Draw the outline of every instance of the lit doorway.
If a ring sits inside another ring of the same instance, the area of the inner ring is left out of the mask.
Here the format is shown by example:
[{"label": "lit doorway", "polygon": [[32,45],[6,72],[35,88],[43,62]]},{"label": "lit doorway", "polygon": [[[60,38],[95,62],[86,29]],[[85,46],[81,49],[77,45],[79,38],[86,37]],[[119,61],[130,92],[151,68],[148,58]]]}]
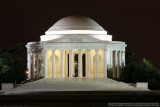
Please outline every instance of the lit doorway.
[{"label": "lit doorway", "polygon": [[82,77],[85,77],[86,75],[86,54],[83,54],[82,57]]},{"label": "lit doorway", "polygon": [[74,73],[73,77],[78,77],[78,54],[75,54],[74,59]]}]

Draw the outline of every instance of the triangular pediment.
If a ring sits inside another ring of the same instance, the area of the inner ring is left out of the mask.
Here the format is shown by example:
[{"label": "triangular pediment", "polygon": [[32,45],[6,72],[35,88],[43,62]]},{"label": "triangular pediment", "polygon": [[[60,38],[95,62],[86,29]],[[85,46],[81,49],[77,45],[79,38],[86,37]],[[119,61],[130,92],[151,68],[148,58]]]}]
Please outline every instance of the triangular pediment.
[{"label": "triangular pediment", "polygon": [[78,42],[76,43],[81,43],[85,42],[83,43],[90,42],[103,42],[105,41],[95,39],[95,38],[90,37],[82,35],[69,35],[71,36],[66,36],[56,39],[48,41],[46,42],[52,42],[61,43],[65,42],[64,43],[68,42],[69,43]]}]

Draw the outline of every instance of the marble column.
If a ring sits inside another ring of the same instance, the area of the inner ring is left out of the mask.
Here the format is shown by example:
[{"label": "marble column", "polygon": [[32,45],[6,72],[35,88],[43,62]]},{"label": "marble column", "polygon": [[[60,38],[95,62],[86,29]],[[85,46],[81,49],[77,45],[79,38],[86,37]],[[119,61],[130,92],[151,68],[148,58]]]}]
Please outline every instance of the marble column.
[{"label": "marble column", "polygon": [[99,76],[99,68],[98,55],[98,51],[100,50],[96,49],[95,52],[95,53],[96,58],[95,56],[96,60],[95,63],[96,61],[96,78],[100,77]]},{"label": "marble column", "polygon": [[117,60],[117,52],[115,51],[113,51],[113,78],[116,78],[116,72]]},{"label": "marble column", "polygon": [[28,79],[31,79],[31,55],[30,51],[27,51],[27,63],[28,75]]},{"label": "marble column", "polygon": [[36,52],[34,52],[34,78],[35,78],[37,74],[36,63],[36,59],[37,61],[36,56]]},{"label": "marble column", "polygon": [[41,51],[39,51],[38,54],[38,61],[39,69],[38,67],[39,71],[39,77],[42,77],[41,72],[42,74],[41,69]]},{"label": "marble column", "polygon": [[48,51],[44,50],[44,67],[45,71],[44,69],[44,75],[46,79],[47,77],[47,52]]},{"label": "marble column", "polygon": [[78,77],[81,78],[82,78],[82,58],[81,49],[78,49]]},{"label": "marble column", "polygon": [[124,68],[124,52],[122,50],[122,62]]},{"label": "marble column", "polygon": [[114,79],[115,67],[115,53],[112,49],[111,51],[111,65],[112,69],[113,73],[112,71],[113,75],[112,73]]},{"label": "marble column", "polygon": [[63,60],[64,62],[63,55],[63,51],[65,50],[61,50],[61,78],[64,78],[64,71]]},{"label": "marble column", "polygon": [[92,79],[94,75],[93,74],[94,69],[93,71],[94,67],[95,68],[93,60],[94,58],[95,57],[91,56],[91,60],[90,65],[91,63],[90,68],[90,79],[92,76]]},{"label": "marble column", "polygon": [[31,54],[31,79],[34,79],[34,55],[32,51]]},{"label": "marble column", "polygon": [[121,69],[122,66],[122,51],[119,51],[119,65]]},{"label": "marble column", "polygon": [[120,58],[120,62],[119,60],[120,64],[119,67],[120,65],[119,77],[122,71],[121,69],[122,67],[122,51],[120,51],[120,56],[119,54]]},{"label": "marble column", "polygon": [[45,61],[44,60],[44,53],[45,52],[41,51],[39,56],[40,58],[40,76],[42,77],[46,76],[44,74],[45,71],[44,66]]},{"label": "marble column", "polygon": [[117,78],[117,51],[115,51],[115,75],[114,73],[115,76],[113,77]]},{"label": "marble column", "polygon": [[124,67],[125,65],[125,51],[123,52],[124,62]]},{"label": "marble column", "polygon": [[37,61],[36,59],[37,67],[36,66],[37,70],[37,80],[39,77],[40,71],[39,73],[40,69],[39,71],[39,56],[38,51],[36,57]]},{"label": "marble column", "polygon": [[122,67],[126,66],[125,65],[125,53],[126,52],[122,51]]},{"label": "marble column", "polygon": [[104,78],[107,78],[107,50],[104,49]]},{"label": "marble column", "polygon": [[72,76],[72,50],[69,50],[69,78],[73,77]]},{"label": "marble column", "polygon": [[117,54],[117,78],[119,78],[120,65],[120,51],[118,51]]},{"label": "marble column", "polygon": [[87,78],[90,78],[90,50],[88,48],[87,53]]},{"label": "marble column", "polygon": [[56,50],[52,49],[52,78],[56,78],[55,67],[55,51]]},{"label": "marble column", "polygon": [[113,52],[114,51],[110,50],[110,67],[113,68]]},{"label": "marble column", "polygon": [[66,61],[65,59],[66,63],[66,72],[65,70],[66,74],[65,76],[68,77],[68,63],[69,65],[68,60],[69,60],[68,57],[68,51],[65,51]]}]

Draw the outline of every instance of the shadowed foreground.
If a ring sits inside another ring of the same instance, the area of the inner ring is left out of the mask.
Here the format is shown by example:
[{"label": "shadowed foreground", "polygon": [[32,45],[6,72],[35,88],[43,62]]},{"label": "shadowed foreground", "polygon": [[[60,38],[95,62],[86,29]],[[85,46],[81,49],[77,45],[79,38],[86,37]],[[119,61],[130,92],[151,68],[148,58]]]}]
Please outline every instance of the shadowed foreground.
[{"label": "shadowed foreground", "polygon": [[31,92],[23,94],[15,95],[1,95],[0,98],[0,107],[4,107],[2,106],[8,107],[12,106],[27,107],[54,107],[52,106],[65,107],[63,106],[72,107],[74,106],[79,107],[107,107],[108,103],[121,102],[127,102],[146,103],[144,102],[151,103],[158,103],[160,100],[160,93],[157,91],[130,91],[132,92],[126,91],[83,91],[76,91],[72,92],[66,91],[68,92],[57,91],[59,92]]},{"label": "shadowed foreground", "polygon": [[148,90],[140,89],[130,86],[126,83],[120,82],[106,78],[104,79],[48,79],[44,78],[39,80],[23,84],[15,88],[10,90],[0,91],[0,107],[2,106],[8,107],[12,106],[27,107],[51,107],[55,106],[62,107],[93,107],[107,107],[108,103],[117,102],[156,102],[160,101],[160,93],[158,92],[153,92]]}]

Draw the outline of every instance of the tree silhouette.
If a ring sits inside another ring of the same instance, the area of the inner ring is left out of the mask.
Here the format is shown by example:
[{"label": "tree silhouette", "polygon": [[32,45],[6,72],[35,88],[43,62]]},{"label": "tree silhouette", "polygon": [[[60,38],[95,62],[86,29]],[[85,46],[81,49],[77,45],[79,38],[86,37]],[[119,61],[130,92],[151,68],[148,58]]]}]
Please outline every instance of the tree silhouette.
[{"label": "tree silhouette", "polygon": [[0,80],[1,80],[0,82],[4,82],[9,83],[7,82],[16,83],[20,83],[26,79],[25,72],[26,68],[25,63],[26,65],[26,60],[24,60],[21,56],[23,53],[22,48],[25,48],[25,45],[23,44],[18,44],[13,48],[8,50],[4,49],[0,49]]}]

